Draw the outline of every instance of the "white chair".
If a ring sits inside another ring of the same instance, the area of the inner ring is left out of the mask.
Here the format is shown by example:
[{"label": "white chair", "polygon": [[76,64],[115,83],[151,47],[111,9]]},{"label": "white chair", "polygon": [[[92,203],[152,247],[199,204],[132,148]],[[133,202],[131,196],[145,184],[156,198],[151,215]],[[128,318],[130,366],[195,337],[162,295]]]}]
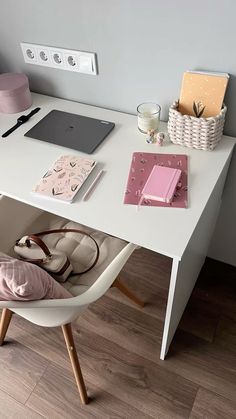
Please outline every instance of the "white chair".
[{"label": "white chair", "polygon": [[[68,227],[84,229],[96,238],[99,244],[101,255],[101,259],[99,263],[88,273],[79,277],[73,277],[66,283],[66,287],[75,297],[64,299],[32,301],[28,302],[4,301],[0,301],[0,309],[2,309],[2,313],[0,325],[0,346],[3,342],[13,314],[14,312],[31,322],[41,326],[48,327],[61,326],[74,373],[75,378],[83,405],[89,402],[75,347],[72,333],[71,322],[77,319],[90,303],[94,302],[99,298],[114,284],[121,284],[117,278],[121,270],[136,247],[135,245],[84,227],[48,213],[42,213],[42,211],[4,197],[0,201],[0,227],[1,235],[0,250],[5,253],[12,255],[12,245],[16,239],[25,234],[36,232],[46,228],[62,228]],[[57,241],[56,245],[63,247],[68,239],[59,237],[53,238]],[[77,248],[72,252],[76,261]],[[136,302],[142,306],[143,304],[139,299],[135,297]],[[134,297],[128,289],[128,297]],[[72,242],[77,239],[72,236]],[[123,291],[122,284],[119,288]]]}]

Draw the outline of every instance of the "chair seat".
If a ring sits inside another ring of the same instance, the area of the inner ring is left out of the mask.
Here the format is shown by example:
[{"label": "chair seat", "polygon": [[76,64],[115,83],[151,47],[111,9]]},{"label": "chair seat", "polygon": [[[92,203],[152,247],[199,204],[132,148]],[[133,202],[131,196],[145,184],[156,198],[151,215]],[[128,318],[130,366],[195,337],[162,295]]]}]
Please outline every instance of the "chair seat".
[{"label": "chair seat", "polygon": [[[63,228],[78,229],[90,234],[94,238],[98,244],[100,252],[99,258],[95,267],[86,273],[69,277],[66,282],[61,284],[75,297],[85,292],[97,279],[114,258],[127,244],[125,241],[90,228],[49,213],[42,213],[26,230],[26,234],[37,233],[46,230],[59,229]],[[57,233],[41,237],[49,248],[53,248],[62,251],[66,253],[73,267],[73,272],[81,272],[90,266],[95,258],[96,254],[96,250],[94,242],[88,237],[78,233],[69,232],[67,233]]]}]

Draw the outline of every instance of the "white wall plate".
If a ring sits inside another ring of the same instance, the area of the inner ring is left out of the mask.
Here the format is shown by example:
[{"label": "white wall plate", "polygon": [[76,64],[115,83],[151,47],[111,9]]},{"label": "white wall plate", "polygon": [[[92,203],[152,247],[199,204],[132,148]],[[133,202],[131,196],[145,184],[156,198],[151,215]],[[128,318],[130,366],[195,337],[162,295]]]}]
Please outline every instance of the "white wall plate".
[{"label": "white wall plate", "polygon": [[82,51],[70,50],[54,47],[40,45],[27,43],[20,43],[25,63],[44,66],[82,73],[92,75],[97,75],[97,67],[96,54],[94,53]]}]

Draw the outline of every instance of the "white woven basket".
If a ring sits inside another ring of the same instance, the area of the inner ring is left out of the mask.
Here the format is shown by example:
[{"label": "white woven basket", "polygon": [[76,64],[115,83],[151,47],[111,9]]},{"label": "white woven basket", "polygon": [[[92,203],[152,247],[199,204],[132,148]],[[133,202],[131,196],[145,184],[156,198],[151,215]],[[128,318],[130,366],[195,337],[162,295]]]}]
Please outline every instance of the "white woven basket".
[{"label": "white woven basket", "polygon": [[169,110],[168,131],[170,139],[173,143],[193,148],[207,150],[213,150],[222,137],[225,118],[225,116],[227,109],[224,104],[222,108],[220,114],[215,117],[199,118],[187,115],[182,115],[178,110],[178,102],[174,102]]}]

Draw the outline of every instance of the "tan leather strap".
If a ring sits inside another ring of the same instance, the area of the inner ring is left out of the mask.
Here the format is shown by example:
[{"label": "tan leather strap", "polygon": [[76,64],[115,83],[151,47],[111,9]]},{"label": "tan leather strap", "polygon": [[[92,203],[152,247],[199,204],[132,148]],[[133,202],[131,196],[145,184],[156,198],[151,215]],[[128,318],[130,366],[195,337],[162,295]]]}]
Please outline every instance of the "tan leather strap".
[{"label": "tan leather strap", "polygon": [[[82,234],[90,238],[94,243],[96,247],[96,256],[93,262],[90,266],[90,267],[83,271],[79,272],[73,272],[69,275],[71,276],[85,273],[92,269],[96,264],[98,260],[100,252],[99,247],[95,239],[89,234],[81,230],[77,229],[54,229],[52,230],[48,230],[37,233],[32,234],[27,237],[25,242],[28,247],[30,247],[30,240],[34,242],[42,249],[45,254],[46,258],[44,259],[37,259],[33,260],[33,259],[29,260],[23,259],[25,260],[32,263],[44,263],[52,256],[49,249],[48,248],[44,242],[38,237],[41,236],[52,234],[59,233],[73,232]],[[19,240],[16,241],[16,246],[19,245]]]},{"label": "tan leather strap", "polygon": [[29,235],[26,240],[27,246],[30,247],[31,245],[30,241],[31,241],[35,243],[41,248],[44,253],[46,257],[51,257],[51,255],[50,251],[46,245],[43,241],[43,240],[41,239],[36,235],[31,234],[33,235]]},{"label": "tan leather strap", "polygon": [[[23,259],[25,261],[38,264],[42,263],[46,263],[52,255],[51,255],[50,251],[44,242],[38,237],[33,235],[28,235],[30,236],[27,236],[24,244],[29,248],[31,247],[31,241],[37,244],[41,249],[44,253],[46,257],[45,258],[37,259],[29,259],[21,257],[21,259]],[[20,246],[20,240],[17,240],[15,244],[16,246]]]},{"label": "tan leather strap", "polygon": [[[48,262],[52,256],[49,250],[43,241],[37,237],[36,237],[32,235],[30,236],[29,235],[27,239],[25,240],[29,241],[29,237],[30,239],[30,240],[35,242],[44,252],[46,257],[41,259],[31,259],[23,258],[21,255],[20,258],[26,262],[33,263],[42,267],[42,264],[44,264]],[[64,274],[64,273],[68,268],[70,266],[70,262],[68,258],[66,258],[66,261],[62,267],[59,271],[55,272],[55,276],[56,275],[60,276]],[[45,248],[47,248],[49,252],[50,253],[46,255]],[[28,247],[29,247],[32,245],[30,244]]]},{"label": "tan leather strap", "polygon": [[72,276],[85,273],[92,269],[96,264],[98,260],[100,252],[99,247],[96,241],[90,234],[78,229],[71,229],[67,228],[65,229],[58,229],[48,230],[33,234],[33,235],[38,237],[41,236],[52,234],[59,233],[73,232],[82,234],[90,238],[94,243],[96,247],[96,256],[93,262],[90,267],[83,271],[79,272],[73,272],[69,275]]},{"label": "tan leather strap", "polygon": [[70,265],[70,262],[68,258],[67,258],[65,263],[61,269],[61,270],[56,272],[55,274],[61,276],[59,275],[63,275],[66,270],[67,270]]}]

